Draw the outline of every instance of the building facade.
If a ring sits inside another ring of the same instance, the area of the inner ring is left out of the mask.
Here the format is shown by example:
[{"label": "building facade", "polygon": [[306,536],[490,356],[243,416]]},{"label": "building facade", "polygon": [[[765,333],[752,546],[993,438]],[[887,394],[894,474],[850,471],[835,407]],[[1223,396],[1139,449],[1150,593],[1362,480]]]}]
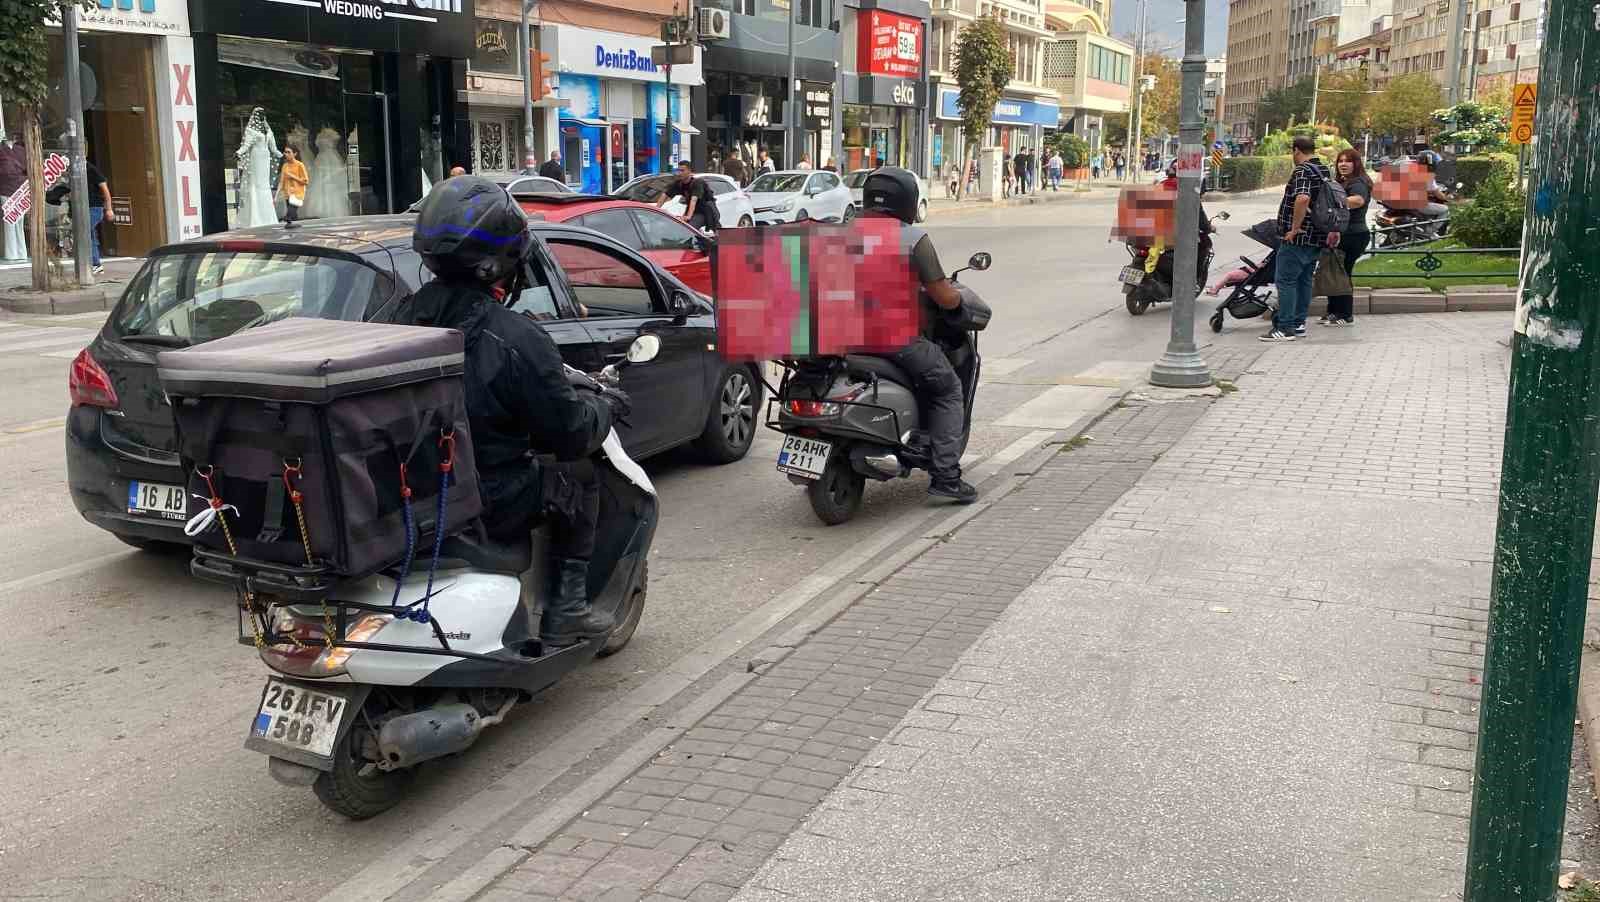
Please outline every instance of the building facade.
[{"label": "building facade", "polygon": [[1390,40],[1393,30],[1383,24],[1388,21],[1387,17],[1379,20],[1380,30],[1339,46],[1335,51],[1331,70],[1337,72],[1359,71],[1364,73],[1368,91],[1380,91],[1385,89],[1390,78]]},{"label": "building facade", "polygon": [[929,103],[927,76],[931,7],[925,0],[845,0],[841,24],[840,127],[834,130],[839,142],[829,153],[845,171],[884,165],[902,166],[926,176],[928,143],[921,138],[928,133]]},{"label": "building facade", "polygon": [[1204,118],[1206,130],[1217,137],[1212,140],[1220,140],[1226,137],[1226,127],[1223,120],[1226,98],[1226,81],[1227,59],[1223,57],[1206,60],[1205,77],[1201,94],[1201,110]]},{"label": "building facade", "polygon": [[1094,152],[1102,149],[1106,116],[1129,113],[1133,78],[1134,48],[1108,35],[1105,21],[1095,6],[1059,0],[1046,3],[1046,25],[1054,34],[1045,46],[1043,85],[1057,95],[1061,110],[1059,129],[1082,137]]},{"label": "building facade", "polygon": [[1492,92],[1501,91],[1518,82],[1529,83],[1538,81],[1545,4],[1539,0],[1520,2],[1513,0],[1480,0],[1476,7],[1469,47],[1468,80],[1476,97]]},{"label": "building facade", "polygon": [[1395,0],[1393,33],[1391,37],[1391,75],[1395,77],[1419,73],[1429,74],[1443,87],[1448,85],[1447,60],[1449,30],[1455,18],[1455,3],[1463,0]]},{"label": "building facade", "polygon": [[1230,0],[1229,6],[1227,63],[1225,71],[1226,93],[1223,105],[1223,122],[1233,141],[1247,145],[1255,139],[1254,122],[1257,105],[1266,93],[1284,85],[1287,71],[1288,43],[1286,39],[1288,6],[1281,0]]}]

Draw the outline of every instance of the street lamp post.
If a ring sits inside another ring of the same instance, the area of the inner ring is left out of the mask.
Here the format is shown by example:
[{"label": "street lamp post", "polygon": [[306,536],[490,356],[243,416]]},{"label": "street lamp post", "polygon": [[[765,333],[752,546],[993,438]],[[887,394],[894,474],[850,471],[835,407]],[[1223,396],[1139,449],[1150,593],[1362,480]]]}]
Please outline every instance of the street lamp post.
[{"label": "street lamp post", "polygon": [[1203,137],[1204,121],[1199,107],[1205,69],[1204,38],[1205,0],[1187,0],[1185,53],[1181,67],[1180,118],[1180,146],[1178,155],[1177,240],[1172,283],[1173,297],[1169,342],[1165,352],[1152,368],[1149,381],[1156,386],[1183,388],[1207,386],[1212,383],[1212,376],[1194,341],[1194,313],[1199,246],[1199,207],[1204,154]]},{"label": "street lamp post", "polygon": [[[67,104],[67,128],[70,159],[69,180],[70,192],[70,210],[73,227],[75,278],[80,287],[93,285],[90,211],[83,134],[83,112],[78,33],[78,8],[68,4],[63,10],[65,89]],[[43,205],[36,200],[35,216],[43,216]],[[106,209],[103,215],[108,215],[113,211]],[[29,152],[37,152],[37,148],[29,148]]]},{"label": "street lamp post", "polygon": [[531,38],[530,16],[537,8],[539,0],[524,0],[521,4],[520,37],[522,46],[521,63],[524,92],[524,157],[523,161],[525,174],[532,174],[537,168],[537,155],[535,150],[533,104],[533,80],[532,63],[534,48]]}]

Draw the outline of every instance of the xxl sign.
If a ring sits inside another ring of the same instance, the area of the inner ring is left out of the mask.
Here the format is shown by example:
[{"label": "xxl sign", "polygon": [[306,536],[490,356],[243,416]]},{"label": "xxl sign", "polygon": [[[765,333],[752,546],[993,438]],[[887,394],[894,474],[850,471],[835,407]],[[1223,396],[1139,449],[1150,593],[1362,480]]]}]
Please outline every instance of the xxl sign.
[{"label": "xxl sign", "polygon": [[921,73],[922,48],[924,25],[923,20],[878,10],[862,10],[858,23],[858,69],[862,74],[879,75],[901,78],[918,78]]}]

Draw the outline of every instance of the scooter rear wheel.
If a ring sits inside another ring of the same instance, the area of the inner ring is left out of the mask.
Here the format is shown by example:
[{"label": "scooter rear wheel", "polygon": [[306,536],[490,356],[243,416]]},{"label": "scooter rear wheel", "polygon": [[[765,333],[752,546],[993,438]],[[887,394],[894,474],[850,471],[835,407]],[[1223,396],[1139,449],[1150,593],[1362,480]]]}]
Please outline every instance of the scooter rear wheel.
[{"label": "scooter rear wheel", "polygon": [[596,656],[607,657],[621,651],[628,644],[635,632],[641,619],[646,599],[648,587],[648,561],[642,565],[639,584],[630,597],[616,627]]},{"label": "scooter rear wheel", "polygon": [[352,820],[365,820],[389,810],[404,798],[415,773],[410,769],[386,771],[374,769],[363,777],[362,772],[371,762],[360,751],[364,739],[370,735],[370,730],[359,719],[333,748],[334,770],[321,773],[313,784],[314,793],[328,808]]},{"label": "scooter rear wheel", "polygon": [[823,475],[809,484],[806,489],[808,498],[817,516],[827,525],[837,525],[849,521],[860,508],[864,491],[865,477],[853,470],[850,464],[848,454],[837,448],[826,466]]},{"label": "scooter rear wheel", "polygon": [[1134,316],[1139,316],[1145,313],[1151,303],[1149,300],[1140,299],[1137,291],[1126,294],[1125,303],[1128,312]]}]

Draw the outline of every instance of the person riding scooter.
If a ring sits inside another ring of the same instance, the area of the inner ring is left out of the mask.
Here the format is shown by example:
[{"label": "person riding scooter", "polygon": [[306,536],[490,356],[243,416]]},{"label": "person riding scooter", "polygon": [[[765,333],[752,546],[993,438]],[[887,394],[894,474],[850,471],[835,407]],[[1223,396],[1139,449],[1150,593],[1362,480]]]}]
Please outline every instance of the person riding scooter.
[{"label": "person riding scooter", "polygon": [[923,334],[889,358],[915,381],[914,390],[927,412],[930,449],[930,495],[969,505],[977,499],[977,490],[962,479],[960,460],[965,420],[963,385],[941,346],[932,340],[931,325],[939,311],[957,310],[962,304],[960,292],[948,279],[929,235],[915,224],[920,191],[915,175],[900,167],[882,167],[869,174],[863,184],[864,215],[899,218],[919,283],[924,310]]},{"label": "person riding scooter", "polygon": [[1429,173],[1429,184],[1427,188],[1428,203],[1419,210],[1424,215],[1432,217],[1443,217],[1448,211],[1448,204],[1452,199],[1450,193],[1437,181],[1437,169],[1443,158],[1436,152],[1431,150],[1424,150],[1417,154],[1416,159]]},{"label": "person riding scooter", "polygon": [[[439,183],[421,205],[412,244],[436,278],[403,304],[394,319],[397,323],[459,329],[465,337],[465,400],[484,506],[483,523],[491,537],[522,537],[549,516],[558,587],[541,623],[541,638],[552,646],[608,635],[614,626],[612,617],[592,610],[586,585],[599,511],[599,489],[590,455],[604,442],[615,416],[626,416],[626,399],[619,391],[605,396],[577,392],[569,383],[558,348],[541,326],[510,308],[532,240],[523,211],[503,188],[482,177],[461,176]],[[558,462],[542,463],[529,452],[553,454]]]}]

